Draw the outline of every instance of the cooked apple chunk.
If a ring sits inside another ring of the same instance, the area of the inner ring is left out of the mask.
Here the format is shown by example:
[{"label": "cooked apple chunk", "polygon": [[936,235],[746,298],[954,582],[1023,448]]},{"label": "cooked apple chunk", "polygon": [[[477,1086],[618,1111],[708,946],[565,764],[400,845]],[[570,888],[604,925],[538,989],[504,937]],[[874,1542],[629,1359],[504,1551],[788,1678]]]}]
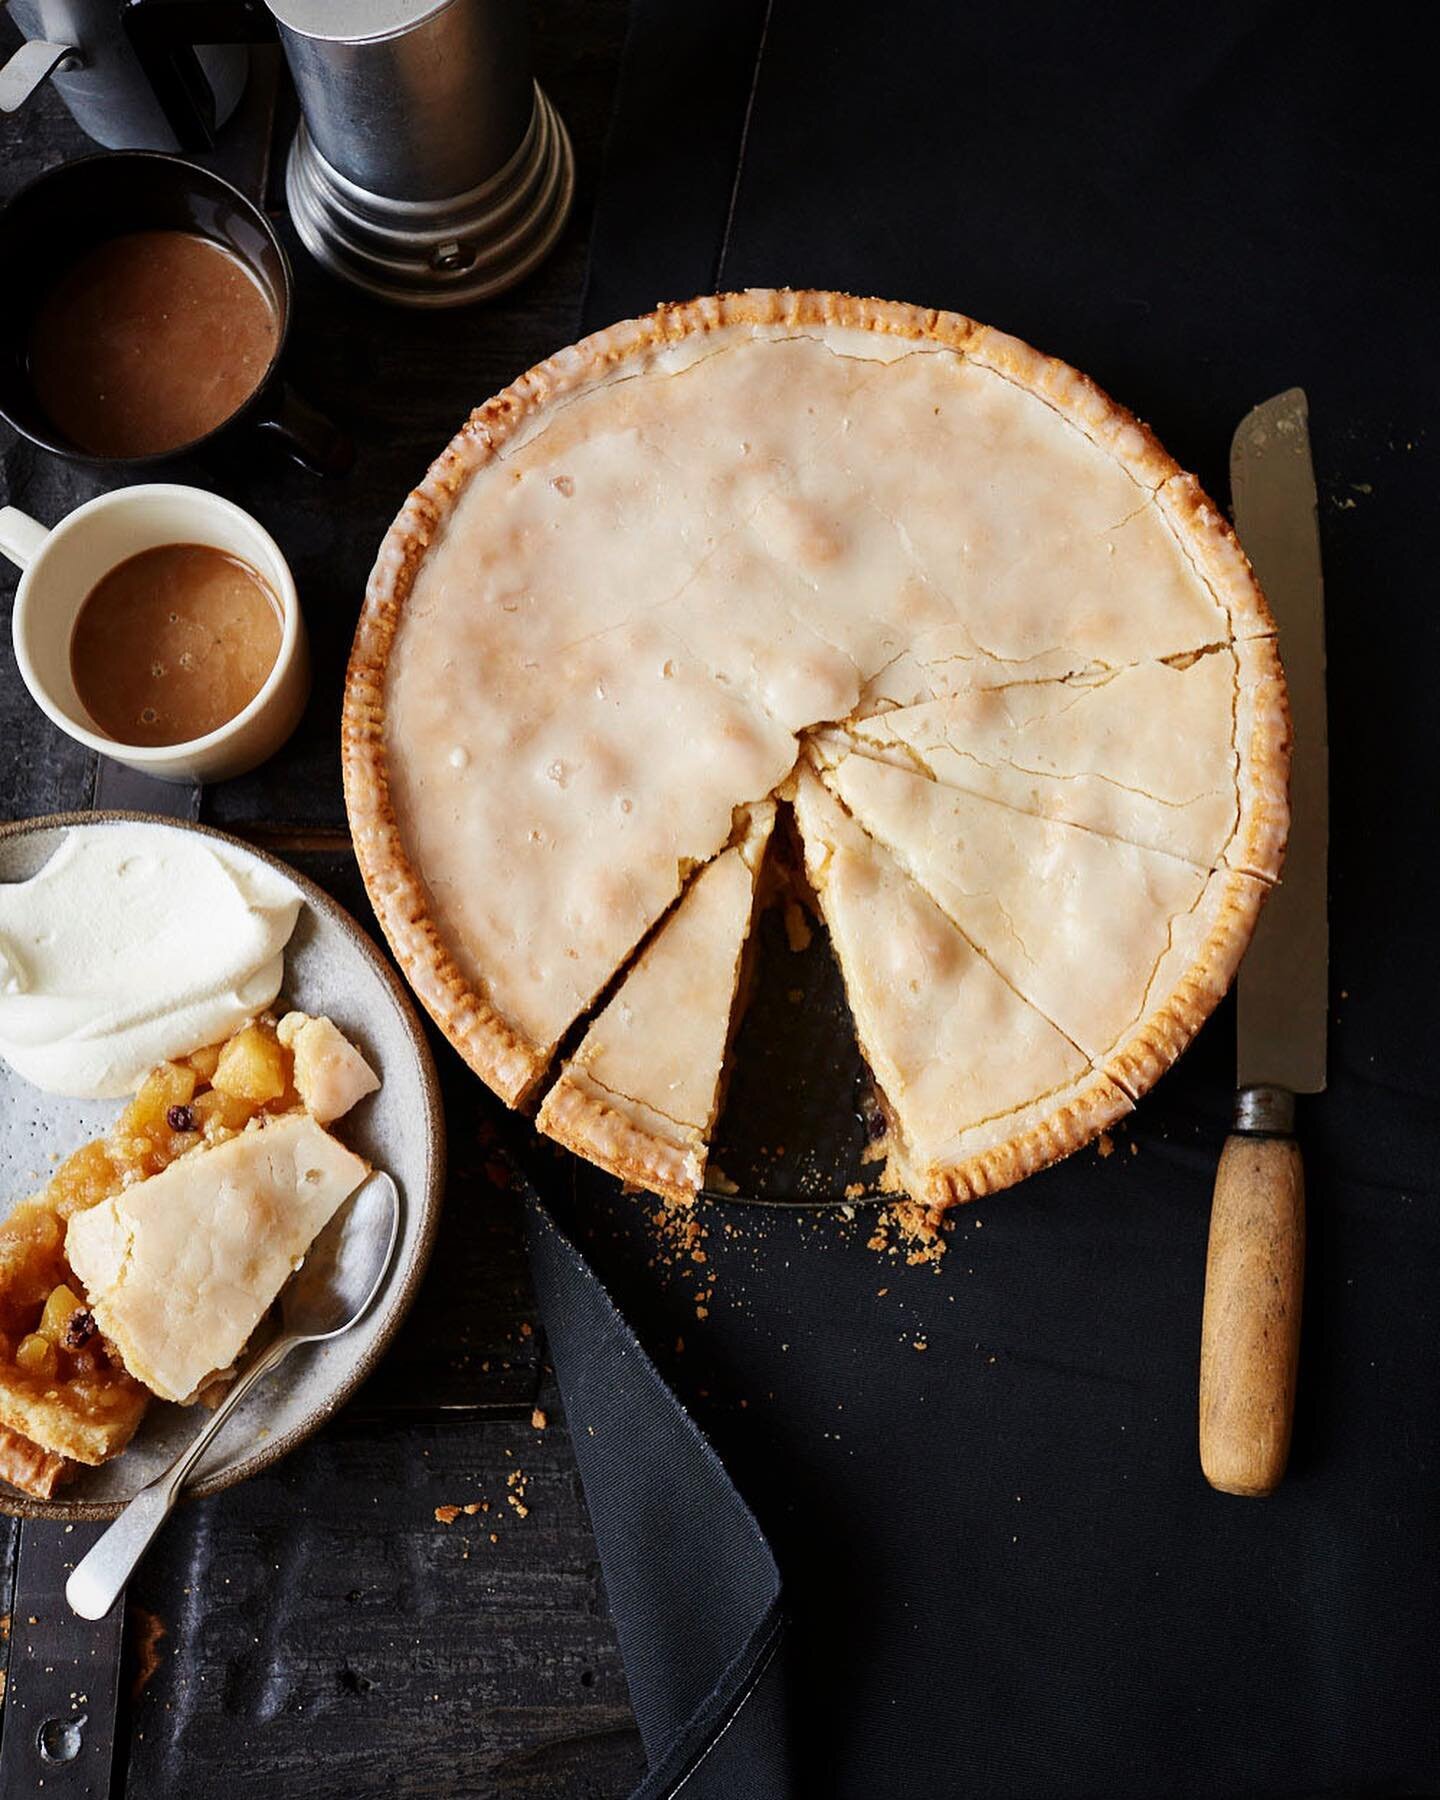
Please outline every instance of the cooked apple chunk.
[{"label": "cooked apple chunk", "polygon": [[212,1079],[213,1088],[232,1098],[263,1104],[282,1097],[287,1085],[284,1054],[273,1028],[259,1020],[241,1029],[222,1049]]}]

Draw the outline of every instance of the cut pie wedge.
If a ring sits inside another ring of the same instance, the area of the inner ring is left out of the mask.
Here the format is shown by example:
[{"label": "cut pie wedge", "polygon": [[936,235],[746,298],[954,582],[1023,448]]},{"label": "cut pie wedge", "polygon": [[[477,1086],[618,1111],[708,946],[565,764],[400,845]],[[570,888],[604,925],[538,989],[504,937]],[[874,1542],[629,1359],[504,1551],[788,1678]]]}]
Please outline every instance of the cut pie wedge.
[{"label": "cut pie wedge", "polygon": [[753,918],[758,877],[775,814],[773,802],[752,809],[741,840],[696,874],[675,910],[637,960],[547,1094],[536,1121],[542,1130],[611,1173],[682,1203],[692,1198],[703,1182],[710,1135],[719,1109],[725,1053],[732,1032],[744,952]]},{"label": "cut pie wedge", "polygon": [[802,767],[796,779],[795,811],[804,847],[806,870],[825,918],[850,1003],[858,1040],[875,1077],[890,1126],[887,1182],[936,1208],[987,1193],[1078,1147],[1131,1108],[1130,1098],[1045,1016],[1017,993],[947,915],[878,842],[861,829],[811,771]]},{"label": "cut pie wedge", "polygon": [[96,1324],[119,1352],[128,1371],[160,1398],[188,1404],[210,1379],[229,1368],[320,1231],[370,1171],[367,1163],[339,1143],[308,1113],[301,1111],[258,1123],[206,1153],[186,1155],[158,1174],[71,1218],[65,1239],[66,1256],[88,1297]]},{"label": "cut pie wedge", "polygon": [[966,687],[944,698],[858,720],[849,729],[857,747],[918,767],[934,779],[1048,818],[1065,821],[1191,860],[1205,870],[1215,866],[1234,832],[1238,805],[1233,747],[1207,726],[1228,708],[1237,683],[1234,652],[1226,645],[1182,668],[1156,661],[1064,681],[1012,681]]},{"label": "cut pie wedge", "polygon": [[825,780],[855,820],[886,847],[1012,986],[1122,1085],[1133,1089],[1137,1067],[1154,1068],[1176,1036],[1167,1013],[1178,993],[1188,996],[1192,979],[1208,979],[1211,967],[1233,967],[1239,945],[1229,945],[1229,911],[1252,878],[1226,870],[1217,876],[1188,862],[1060,821],[1038,817],[863,755],[848,755],[825,773]]},{"label": "cut pie wedge", "polygon": [[[1029,676],[988,660],[955,659],[935,665],[929,674],[943,696],[857,718],[845,728],[855,748],[922,771],[935,780],[1034,813],[1188,860],[1207,871],[1225,859],[1252,872],[1274,869],[1285,824],[1285,787],[1262,772],[1266,761],[1251,754],[1252,740],[1284,734],[1283,685],[1273,641],[1264,638],[1115,669],[1089,667],[1063,678]],[[1229,711],[1233,730],[1223,737],[1212,726]]]}]

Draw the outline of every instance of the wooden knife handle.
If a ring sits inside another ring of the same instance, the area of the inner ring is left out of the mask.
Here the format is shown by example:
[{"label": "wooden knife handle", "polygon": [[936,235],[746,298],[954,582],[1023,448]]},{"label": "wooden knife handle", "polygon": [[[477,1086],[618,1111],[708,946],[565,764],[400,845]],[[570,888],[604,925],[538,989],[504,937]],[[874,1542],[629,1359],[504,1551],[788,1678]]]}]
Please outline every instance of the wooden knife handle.
[{"label": "wooden knife handle", "polygon": [[[1303,1168],[1300,1147],[1288,1132],[1236,1131],[1227,1139],[1217,1172],[1208,1249],[1200,1363],[1199,1444],[1202,1469],[1211,1486],[1223,1492],[1254,1497],[1272,1494],[1284,1474],[1292,1432],[1300,1331],[1305,1241]],[[1285,1097],[1287,1115],[1294,1106],[1290,1096]]]}]

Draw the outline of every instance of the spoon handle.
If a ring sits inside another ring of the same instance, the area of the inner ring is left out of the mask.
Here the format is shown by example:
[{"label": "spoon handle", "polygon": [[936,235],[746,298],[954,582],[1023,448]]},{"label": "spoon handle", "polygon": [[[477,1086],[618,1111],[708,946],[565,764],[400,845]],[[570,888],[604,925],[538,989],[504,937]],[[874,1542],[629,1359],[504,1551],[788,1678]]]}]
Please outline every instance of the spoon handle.
[{"label": "spoon handle", "polygon": [[204,1449],[252,1387],[284,1358],[299,1340],[292,1335],[280,1335],[233,1385],[198,1433],[167,1470],[139,1491],[74,1569],[66,1585],[66,1597],[73,1611],[85,1619],[100,1619],[112,1608],[153,1538],[174,1505],[185,1479]]}]

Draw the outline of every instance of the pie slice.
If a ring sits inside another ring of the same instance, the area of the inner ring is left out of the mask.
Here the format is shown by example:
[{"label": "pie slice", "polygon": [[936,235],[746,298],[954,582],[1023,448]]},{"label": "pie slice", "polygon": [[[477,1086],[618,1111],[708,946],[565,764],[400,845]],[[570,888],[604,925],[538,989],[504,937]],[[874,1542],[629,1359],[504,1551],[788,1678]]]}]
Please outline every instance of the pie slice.
[{"label": "pie slice", "polygon": [[884,845],[1010,984],[1127,1089],[1141,1060],[1149,1067],[1159,1054],[1149,1022],[1169,1007],[1214,965],[1228,972],[1239,952],[1229,925],[1234,890],[1252,879],[1228,870],[1216,876],[1194,864],[1056,820],[1042,818],[861,755],[848,755],[825,773],[825,780],[855,820]]},{"label": "pie slice", "polygon": [[342,1145],[307,1113],[299,1111],[256,1124],[208,1152],[181,1157],[167,1169],[72,1217],[66,1232],[65,1253],[90,1302],[95,1323],[119,1352],[127,1370],[160,1398],[187,1404],[216,1375],[229,1368],[320,1231],[369,1173],[369,1165]]},{"label": "pie slice", "polygon": [[[221,1357],[248,1307],[263,1311],[304,1245],[298,1239],[361,1164],[306,1112],[306,1094],[332,1117],[379,1084],[372,1070],[329,1021],[292,1013],[285,1022],[299,1057],[266,1017],[250,1022],[226,1041],[157,1067],[118,1116],[110,1133],[73,1151],[39,1192],[17,1203],[0,1225],[0,1478],[36,1498],[48,1499],[79,1463],[97,1466],[125,1450],[154,1392],[182,1398],[188,1395],[167,1356],[188,1333],[202,1377],[224,1367],[245,1339]],[[129,1245],[129,1257],[102,1269],[97,1245],[108,1221],[111,1243]],[[132,1237],[118,1220],[145,1219]]]},{"label": "pie slice", "polygon": [[710,1134],[719,1109],[725,1053],[733,1030],[744,955],[754,913],[757,882],[776,808],[768,801],[751,810],[741,840],[695,875],[677,907],[636,961],[547,1094],[536,1121],[542,1130],[616,1176],[682,1203],[691,1200],[703,1182]]},{"label": "pie slice", "polygon": [[[1001,664],[953,659],[933,665],[929,675],[944,696],[854,719],[845,729],[855,748],[922,771],[935,780],[1018,808],[1188,860],[1208,871],[1224,860],[1259,874],[1275,869],[1285,824],[1285,785],[1252,750],[1255,741],[1284,736],[1283,683],[1272,639],[1261,639],[1111,670],[1089,667],[1061,679],[1018,674]],[[1222,737],[1213,727],[1230,708],[1235,727]]]},{"label": "pie slice", "polygon": [[937,1209],[999,1188],[1081,1145],[1130,1109],[1130,1098],[1048,1019],[1019,994],[885,849],[859,827],[808,768],[797,774],[795,805],[808,874],[829,930],[851,1007],[858,1040],[874,1074],[889,1124],[888,1182]]},{"label": "pie slice", "polygon": [[1010,680],[962,688],[947,697],[857,720],[848,728],[856,747],[917,767],[932,778],[1037,814],[1187,858],[1207,871],[1219,860],[1234,832],[1237,814],[1236,758],[1231,744],[1205,727],[1229,707],[1236,684],[1235,652],[1228,645],[1181,666],[1151,661],[1100,674],[1059,681]]}]

